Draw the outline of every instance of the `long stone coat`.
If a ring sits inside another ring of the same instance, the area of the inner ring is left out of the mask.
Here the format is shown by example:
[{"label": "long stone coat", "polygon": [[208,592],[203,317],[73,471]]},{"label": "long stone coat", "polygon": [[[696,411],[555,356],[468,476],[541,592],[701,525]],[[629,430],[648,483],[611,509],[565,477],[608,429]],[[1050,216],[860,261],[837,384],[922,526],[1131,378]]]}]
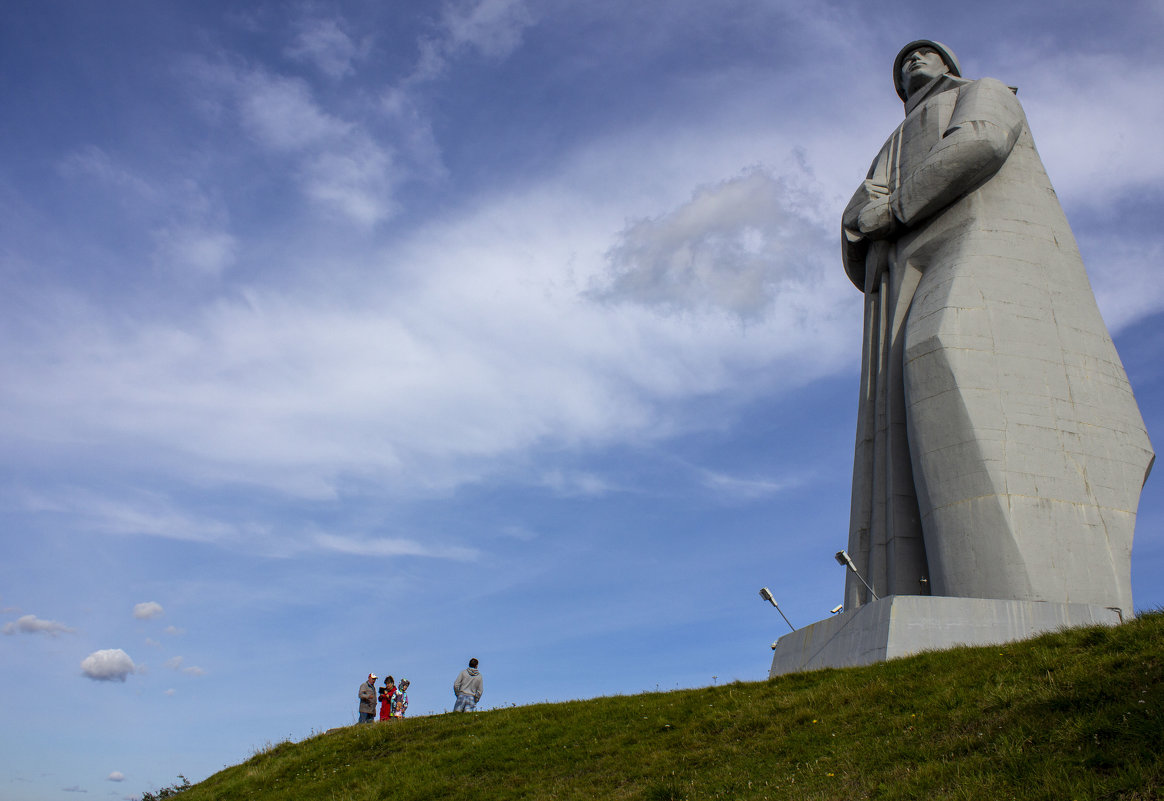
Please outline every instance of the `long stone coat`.
[{"label": "long stone coat", "polygon": [[[1130,554],[1139,495],[1155,455],[1118,355],[1099,313],[1072,233],[1041,163],[1015,92],[994,79],[971,81],[945,74],[908,99],[905,120],[884,145],[842,218],[845,271],[866,296],[864,347],[848,551],[878,595],[909,594],[1092,603],[1131,613]],[[845,606],[853,608],[868,600],[864,588],[849,575]],[[887,192],[891,216],[880,229],[861,215],[876,217]]]}]

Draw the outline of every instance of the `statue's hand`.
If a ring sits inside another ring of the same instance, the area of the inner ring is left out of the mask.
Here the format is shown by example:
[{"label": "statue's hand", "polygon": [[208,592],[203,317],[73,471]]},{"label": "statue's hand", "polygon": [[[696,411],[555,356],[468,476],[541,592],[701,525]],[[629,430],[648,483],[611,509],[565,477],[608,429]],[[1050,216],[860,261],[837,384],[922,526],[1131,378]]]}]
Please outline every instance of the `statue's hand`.
[{"label": "statue's hand", "polygon": [[895,221],[890,204],[890,196],[888,187],[870,180],[865,180],[854,195],[843,216],[843,225],[848,231],[859,234],[861,238],[873,240],[886,238],[895,228]]}]

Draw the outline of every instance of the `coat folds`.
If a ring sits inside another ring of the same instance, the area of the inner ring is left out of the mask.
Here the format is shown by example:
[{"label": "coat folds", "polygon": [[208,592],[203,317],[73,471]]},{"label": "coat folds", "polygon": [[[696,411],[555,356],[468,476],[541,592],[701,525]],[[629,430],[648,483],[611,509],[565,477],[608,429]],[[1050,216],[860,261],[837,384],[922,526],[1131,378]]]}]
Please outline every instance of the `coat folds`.
[{"label": "coat folds", "polygon": [[[1070,228],[1047,176],[1015,92],[994,79],[970,80],[944,74],[906,102],[906,118],[881,149],[842,217],[844,269],[866,298],[862,369],[848,552],[879,595],[913,594],[1091,603],[1131,612],[1130,553],[1139,495],[1155,455],[1118,355],[1100,315]],[[850,576],[844,602],[851,609],[867,600],[862,585]]]}]

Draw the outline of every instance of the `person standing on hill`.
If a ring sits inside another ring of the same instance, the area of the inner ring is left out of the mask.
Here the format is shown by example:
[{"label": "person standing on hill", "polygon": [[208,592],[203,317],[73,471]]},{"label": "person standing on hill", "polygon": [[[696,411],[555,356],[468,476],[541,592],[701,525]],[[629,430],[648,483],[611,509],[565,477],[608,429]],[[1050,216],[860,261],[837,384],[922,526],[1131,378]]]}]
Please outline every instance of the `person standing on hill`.
[{"label": "person standing on hill", "polygon": [[369,673],[366,682],[360,685],[358,692],[359,708],[359,723],[373,722],[375,718],[376,689],[375,684],[377,677],[374,673]]},{"label": "person standing on hill", "polygon": [[453,687],[456,699],[453,712],[474,711],[483,691],[483,679],[478,669],[478,662],[477,658],[471,658],[467,668],[459,673]]},{"label": "person standing on hill", "polygon": [[393,677],[390,675],[386,677],[384,686],[379,690],[380,711],[379,720],[382,721],[388,720],[392,715],[392,700],[394,695],[397,691]]},{"label": "person standing on hill", "polygon": [[391,700],[391,717],[396,718],[404,718],[408,703],[407,691],[410,683],[407,679],[402,679]]}]

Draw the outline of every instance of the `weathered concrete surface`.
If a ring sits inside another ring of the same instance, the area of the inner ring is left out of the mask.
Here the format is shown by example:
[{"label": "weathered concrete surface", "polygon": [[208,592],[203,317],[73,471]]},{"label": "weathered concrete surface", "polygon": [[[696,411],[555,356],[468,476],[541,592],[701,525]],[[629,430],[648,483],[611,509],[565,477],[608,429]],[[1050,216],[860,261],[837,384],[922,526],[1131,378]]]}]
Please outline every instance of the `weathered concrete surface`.
[{"label": "weathered concrete surface", "polygon": [[879,599],[780,637],[774,650],[769,677],[819,668],[861,666],[931,650],[940,650],[962,645],[988,645],[1024,639],[1061,628],[1100,624],[1115,625],[1122,621],[1120,611],[1093,605],[968,598],[911,596],[907,595]]},{"label": "weathered concrete surface", "polygon": [[[1089,604],[1132,612],[1130,557],[1139,496],[1155,456],[1125,373],[1094,299],[1074,238],[1035,148],[1026,118],[1013,90],[993,79],[966,80],[948,48],[932,42],[914,42],[899,53],[893,80],[905,102],[906,118],[885,144],[842,217],[846,272],[866,297],[863,361],[848,552],[879,596],[912,594]],[[869,600],[862,585],[850,575],[844,596],[850,610]]]}]

